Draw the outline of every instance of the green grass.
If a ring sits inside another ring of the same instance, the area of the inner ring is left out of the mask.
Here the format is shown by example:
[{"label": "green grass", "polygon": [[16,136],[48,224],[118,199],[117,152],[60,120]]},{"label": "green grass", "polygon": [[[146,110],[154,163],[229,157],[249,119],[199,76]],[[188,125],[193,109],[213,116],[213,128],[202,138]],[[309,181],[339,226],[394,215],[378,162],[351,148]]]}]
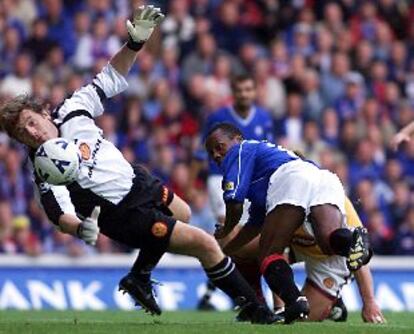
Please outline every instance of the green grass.
[{"label": "green grass", "polygon": [[266,333],[324,334],[333,333],[338,334],[359,333],[363,334],[402,333],[414,333],[414,318],[412,313],[385,313],[388,323],[384,325],[363,324],[358,313],[351,314],[347,323],[335,323],[328,321],[321,323],[296,323],[290,326],[284,325],[260,326],[233,322],[234,314],[229,312],[165,312],[161,317],[152,317],[136,311],[127,312],[115,311],[104,311],[100,312],[86,311],[79,312],[69,311],[0,311],[0,334],[14,334],[39,333],[43,334],[56,333],[109,333],[114,334],[118,333],[151,334],[174,334],[191,333],[198,334],[215,333],[219,334]]}]

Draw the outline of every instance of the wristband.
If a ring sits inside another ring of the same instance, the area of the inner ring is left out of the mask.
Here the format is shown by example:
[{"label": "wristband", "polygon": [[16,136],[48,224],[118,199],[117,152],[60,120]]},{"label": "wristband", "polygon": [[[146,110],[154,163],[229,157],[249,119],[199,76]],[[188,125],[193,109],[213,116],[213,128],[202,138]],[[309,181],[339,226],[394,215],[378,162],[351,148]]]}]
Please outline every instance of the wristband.
[{"label": "wristband", "polygon": [[130,35],[127,42],[127,47],[131,50],[137,52],[142,48],[145,42],[146,41],[138,42],[134,41],[131,37]]},{"label": "wristband", "polygon": [[82,223],[79,223],[78,227],[77,228],[76,233],[79,238],[81,238],[81,234],[83,229]]}]

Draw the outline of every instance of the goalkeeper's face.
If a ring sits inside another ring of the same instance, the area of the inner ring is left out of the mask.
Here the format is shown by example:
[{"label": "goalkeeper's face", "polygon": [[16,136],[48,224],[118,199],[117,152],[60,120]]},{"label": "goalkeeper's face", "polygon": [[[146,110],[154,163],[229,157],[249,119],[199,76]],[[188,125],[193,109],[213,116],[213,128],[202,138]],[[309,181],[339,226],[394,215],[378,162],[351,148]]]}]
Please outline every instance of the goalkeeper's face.
[{"label": "goalkeeper's face", "polygon": [[52,121],[50,116],[45,110],[39,113],[33,111],[29,109],[24,109],[20,114],[18,121],[15,128],[13,132],[13,137],[20,142],[34,149],[35,149],[47,140],[58,137],[58,130]]}]

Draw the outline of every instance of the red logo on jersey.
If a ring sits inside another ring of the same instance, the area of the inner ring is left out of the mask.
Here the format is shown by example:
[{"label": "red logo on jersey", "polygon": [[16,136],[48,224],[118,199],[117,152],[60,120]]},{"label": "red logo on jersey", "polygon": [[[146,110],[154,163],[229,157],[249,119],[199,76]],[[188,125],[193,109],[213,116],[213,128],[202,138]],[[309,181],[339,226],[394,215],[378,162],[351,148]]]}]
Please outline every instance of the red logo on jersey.
[{"label": "red logo on jersey", "polygon": [[330,289],[334,286],[335,282],[333,278],[329,277],[327,279],[326,277],[323,281],[323,285],[324,284],[326,288]]},{"label": "red logo on jersey", "polygon": [[157,222],[155,223],[154,223],[151,229],[152,234],[156,237],[159,238],[165,237],[168,232],[168,227],[166,223],[164,222]]}]

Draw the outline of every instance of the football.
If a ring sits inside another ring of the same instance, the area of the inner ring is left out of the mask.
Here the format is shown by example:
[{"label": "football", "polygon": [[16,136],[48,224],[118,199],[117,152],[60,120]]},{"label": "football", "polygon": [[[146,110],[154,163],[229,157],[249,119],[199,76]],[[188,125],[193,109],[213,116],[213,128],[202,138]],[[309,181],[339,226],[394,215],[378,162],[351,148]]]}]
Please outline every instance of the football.
[{"label": "football", "polygon": [[47,141],[40,146],[35,153],[34,164],[35,172],[43,181],[53,185],[65,185],[69,184],[75,180],[80,168],[81,157],[78,148],[74,143],[62,138],[55,138]]}]

